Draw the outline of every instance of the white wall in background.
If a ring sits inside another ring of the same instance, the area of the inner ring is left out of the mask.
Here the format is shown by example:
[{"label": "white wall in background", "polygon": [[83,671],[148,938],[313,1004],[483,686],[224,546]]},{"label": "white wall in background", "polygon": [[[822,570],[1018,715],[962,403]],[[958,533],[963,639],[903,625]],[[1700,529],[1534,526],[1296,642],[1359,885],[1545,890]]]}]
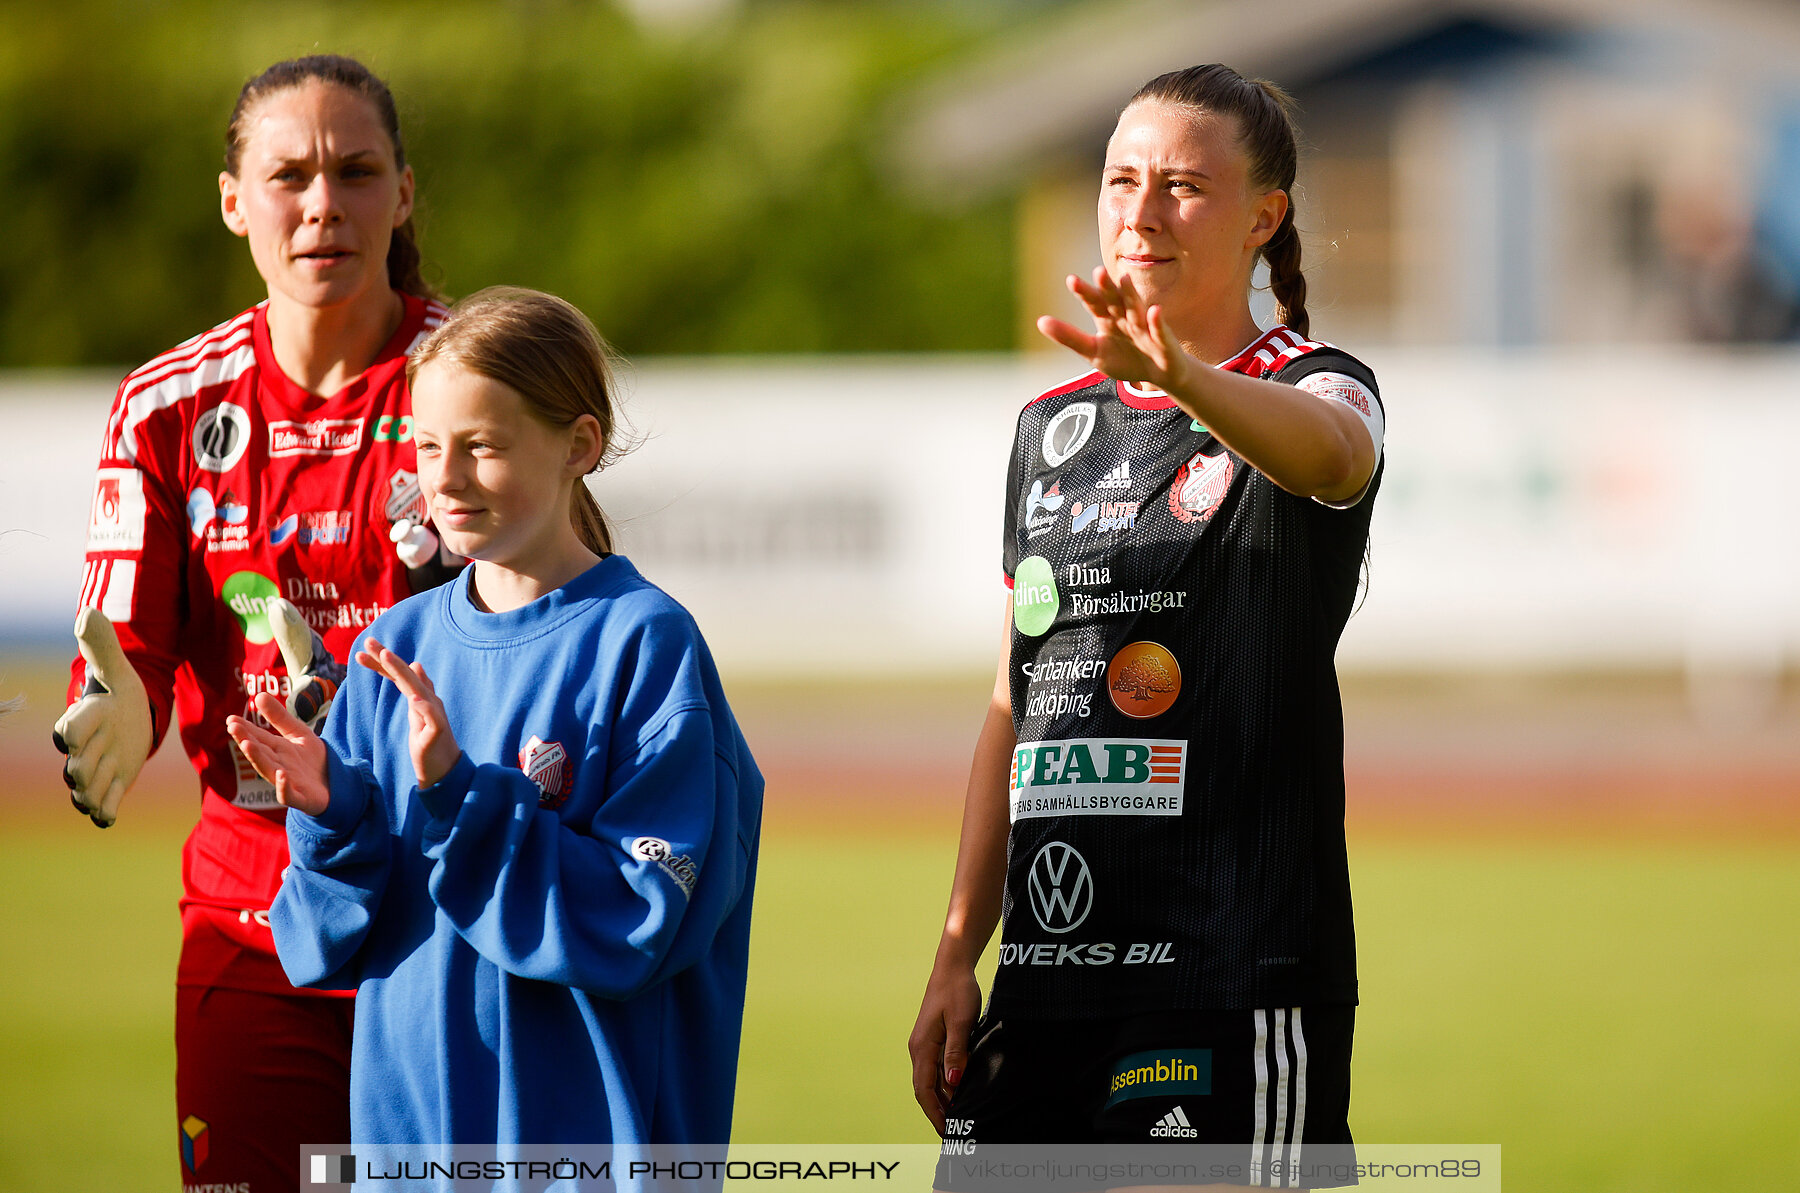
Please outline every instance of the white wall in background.
[{"label": "white wall in background", "polygon": [[[1340,657],[1347,668],[1671,666],[1763,674],[1800,655],[1800,467],[1800,354],[1621,351],[1606,355],[1395,350],[1369,352],[1389,408],[1389,469],[1376,512],[1369,599],[1347,629]],[[1007,446],[1018,406],[1074,369],[1056,358],[866,358],[642,362],[626,376],[638,449],[593,483],[630,556],[694,611],[725,667],[744,670],[862,675],[989,667],[998,644],[1000,506]],[[0,385],[0,640],[59,634],[72,617],[98,440],[112,378],[12,374]]]}]

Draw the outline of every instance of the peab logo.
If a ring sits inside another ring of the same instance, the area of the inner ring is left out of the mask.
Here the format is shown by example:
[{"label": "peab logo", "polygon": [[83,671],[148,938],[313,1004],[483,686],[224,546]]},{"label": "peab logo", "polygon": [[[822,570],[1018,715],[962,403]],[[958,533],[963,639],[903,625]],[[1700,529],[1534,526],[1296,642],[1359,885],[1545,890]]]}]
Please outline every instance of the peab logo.
[{"label": "peab logo", "polygon": [[1182,812],[1187,742],[1179,739],[1069,738],[1018,743],[1009,766],[1010,817],[1013,822],[1036,817],[1093,815],[1179,816]]},{"label": "peab logo", "polygon": [[1035,918],[1044,930],[1056,934],[1069,932],[1081,924],[1092,910],[1094,889],[1089,867],[1077,850],[1062,841],[1052,841],[1042,847],[1032,862],[1028,878],[1030,901]]},{"label": "peab logo", "polygon": [[1015,625],[1019,632],[1031,637],[1041,636],[1049,629],[1060,607],[1060,598],[1051,566],[1043,556],[1030,556],[1020,562],[1015,569],[1013,589],[1013,612]]}]

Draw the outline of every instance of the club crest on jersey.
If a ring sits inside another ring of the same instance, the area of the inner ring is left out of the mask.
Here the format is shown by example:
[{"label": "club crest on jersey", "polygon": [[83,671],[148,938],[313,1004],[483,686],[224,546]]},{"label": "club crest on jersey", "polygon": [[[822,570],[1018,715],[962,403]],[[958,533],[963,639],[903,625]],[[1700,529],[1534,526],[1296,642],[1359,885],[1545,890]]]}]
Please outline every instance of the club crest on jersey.
[{"label": "club crest on jersey", "polygon": [[1197,451],[1177,473],[1168,493],[1171,513],[1184,523],[1205,523],[1213,517],[1228,491],[1234,472],[1231,456],[1226,451],[1212,456]]},{"label": "club crest on jersey", "polygon": [[1093,402],[1076,402],[1065,407],[1051,418],[1044,431],[1042,442],[1042,455],[1047,465],[1053,468],[1058,467],[1076,454],[1087,442],[1096,425],[1097,407]]},{"label": "club crest on jersey", "polygon": [[573,767],[565,748],[558,742],[545,742],[533,735],[519,753],[520,768],[540,789],[540,806],[552,809],[560,808],[572,791],[573,779]]},{"label": "club crest on jersey", "polygon": [[428,509],[416,473],[408,470],[397,470],[389,479],[389,494],[384,507],[384,514],[391,524],[406,519],[418,524],[424,524],[428,519]]}]

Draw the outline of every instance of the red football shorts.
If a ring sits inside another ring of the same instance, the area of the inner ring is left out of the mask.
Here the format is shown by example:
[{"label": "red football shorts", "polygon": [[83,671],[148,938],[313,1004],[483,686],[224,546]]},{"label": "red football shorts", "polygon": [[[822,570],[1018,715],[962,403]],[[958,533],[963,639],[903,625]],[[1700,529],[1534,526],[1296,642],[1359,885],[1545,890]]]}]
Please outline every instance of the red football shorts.
[{"label": "red football shorts", "polygon": [[214,987],[178,986],[176,1007],[177,1117],[184,1186],[242,1193],[292,1193],[300,1184],[299,1157],[301,1145],[350,1142],[348,1099],[354,999],[284,995]]}]

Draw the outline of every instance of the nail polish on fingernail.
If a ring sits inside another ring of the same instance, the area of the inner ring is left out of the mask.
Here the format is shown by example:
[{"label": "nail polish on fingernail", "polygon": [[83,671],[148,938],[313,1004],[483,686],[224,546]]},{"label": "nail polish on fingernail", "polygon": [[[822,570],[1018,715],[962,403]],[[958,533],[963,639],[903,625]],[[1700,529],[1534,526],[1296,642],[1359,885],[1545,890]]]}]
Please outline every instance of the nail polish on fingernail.
[{"label": "nail polish on fingernail", "polygon": [[947,1083],[952,1086],[957,1086],[960,1082],[962,1071],[960,1068],[949,1069],[946,1075]]}]

